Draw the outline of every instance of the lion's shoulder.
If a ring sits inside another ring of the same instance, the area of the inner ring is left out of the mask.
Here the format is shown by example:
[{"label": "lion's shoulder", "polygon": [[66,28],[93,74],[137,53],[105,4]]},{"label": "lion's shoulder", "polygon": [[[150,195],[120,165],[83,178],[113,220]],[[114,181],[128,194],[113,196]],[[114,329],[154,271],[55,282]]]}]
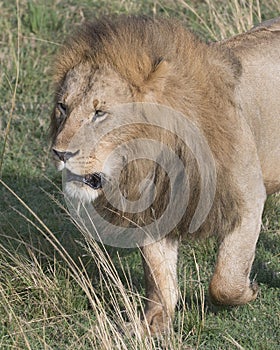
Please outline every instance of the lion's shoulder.
[{"label": "lion's shoulder", "polygon": [[259,53],[262,53],[262,55],[270,55],[277,51],[279,56],[280,30],[280,17],[260,23],[255,26],[250,30],[246,33],[240,34],[225,40],[217,43],[217,45],[231,49],[241,59],[249,56],[253,56]]}]

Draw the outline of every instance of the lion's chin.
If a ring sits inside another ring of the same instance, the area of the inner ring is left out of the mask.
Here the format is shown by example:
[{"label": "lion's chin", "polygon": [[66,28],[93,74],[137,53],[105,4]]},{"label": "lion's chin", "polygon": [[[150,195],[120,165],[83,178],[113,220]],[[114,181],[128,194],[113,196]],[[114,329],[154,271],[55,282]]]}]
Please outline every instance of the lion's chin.
[{"label": "lion's chin", "polygon": [[93,202],[98,198],[100,190],[93,189],[87,185],[83,183],[75,181],[70,181],[72,182],[67,182],[65,183],[64,192],[66,196],[70,199],[73,198],[73,199],[77,199],[83,203],[88,203]]}]

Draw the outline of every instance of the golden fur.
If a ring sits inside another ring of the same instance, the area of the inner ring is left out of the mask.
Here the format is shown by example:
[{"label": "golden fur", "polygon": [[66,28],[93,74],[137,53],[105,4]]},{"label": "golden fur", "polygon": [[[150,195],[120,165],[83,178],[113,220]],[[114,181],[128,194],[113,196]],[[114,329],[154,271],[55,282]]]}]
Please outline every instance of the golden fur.
[{"label": "golden fur", "polygon": [[[265,160],[267,156],[258,143],[261,124],[256,125],[249,112],[255,103],[252,99],[251,85],[243,77],[254,72],[247,70],[251,63],[244,59],[247,50],[241,46],[251,41],[251,35],[258,41],[258,29],[252,34],[245,35],[239,44],[239,36],[230,41],[208,45],[199,40],[174,20],[129,16],[122,16],[114,18],[105,18],[95,22],[83,24],[74,36],[68,39],[56,58],[54,79],[56,88],[55,108],[51,120],[51,132],[54,150],[61,152],[69,151],[69,143],[84,122],[89,119],[94,110],[105,109],[109,111],[116,104],[132,102],[155,102],[181,112],[197,126],[207,141],[214,158],[217,174],[215,199],[206,220],[190,237],[204,237],[215,233],[221,240],[217,264],[210,286],[210,296],[215,303],[237,305],[253,300],[257,293],[256,285],[250,285],[249,275],[259,231],[265,194],[264,182],[269,193],[279,189],[280,170],[272,169],[272,165]],[[55,156],[58,166],[62,168],[67,166],[69,170],[80,175],[101,170],[107,155],[118,145],[142,136],[163,142],[180,156],[189,173],[190,197],[186,213],[176,228],[183,234],[187,234],[189,225],[198,203],[200,190],[199,170],[194,157],[184,144],[171,133],[142,125],[115,131],[98,144],[94,155],[90,154],[85,166],[83,150],[68,161],[63,162]],[[173,230],[166,238],[142,248],[147,294],[146,318],[151,330],[164,329],[173,313],[177,298],[176,271],[178,236]],[[159,195],[155,199],[153,209],[129,216],[130,222],[151,222],[153,214],[159,217],[166,207],[168,200],[168,180],[163,172],[148,161],[137,162],[132,162],[123,173],[120,182],[131,200],[137,199],[140,180],[147,176],[152,167],[157,174],[155,181]],[[113,215],[105,198],[92,194],[92,190],[81,186],[68,189],[74,196],[92,199],[99,211],[111,221],[120,220],[120,215]],[[273,156],[279,157],[279,121],[278,117],[278,133],[271,129],[263,136],[270,137],[273,142],[270,147],[278,147]],[[259,109],[266,120],[273,117],[272,113],[266,113],[265,106]],[[78,143],[70,145],[72,154],[76,154]],[[254,43],[249,61],[257,55]],[[65,107],[65,115],[58,109],[60,103]],[[279,44],[279,30],[276,36]],[[263,75],[265,81],[270,78]],[[268,33],[269,41],[273,42]],[[268,49],[273,45],[268,43]],[[278,108],[274,102],[273,108]]]}]

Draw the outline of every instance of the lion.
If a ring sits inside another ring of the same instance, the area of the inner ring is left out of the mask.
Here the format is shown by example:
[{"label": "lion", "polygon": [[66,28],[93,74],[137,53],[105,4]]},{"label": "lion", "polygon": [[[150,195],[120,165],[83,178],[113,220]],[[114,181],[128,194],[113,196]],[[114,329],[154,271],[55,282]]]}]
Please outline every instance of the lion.
[{"label": "lion", "polygon": [[[54,79],[55,87],[55,105],[51,119],[51,132],[53,156],[58,170],[66,170],[65,191],[68,196],[90,204],[106,222],[127,229],[137,226],[151,225],[165,217],[161,229],[169,232],[158,232],[149,240],[143,239],[139,244],[142,255],[147,298],[144,320],[152,333],[166,330],[172,320],[178,297],[177,276],[178,247],[181,239],[193,239],[215,235],[219,242],[217,261],[209,287],[210,301],[219,305],[241,305],[256,299],[258,291],[257,283],[250,281],[250,273],[260,229],[263,209],[266,196],[280,190],[280,98],[280,18],[261,24],[248,32],[220,42],[206,43],[187,30],[177,20],[140,16],[103,17],[95,22],[82,24],[76,32],[68,38],[55,59]],[[153,201],[151,205],[129,210],[118,202],[118,198],[136,203],[143,194]],[[104,225],[105,239],[112,239],[117,246],[118,237]],[[182,212],[173,226],[169,224],[178,211]],[[119,191],[119,197],[106,195],[115,188]],[[192,219],[196,214],[199,206],[200,221],[193,223]],[[180,117],[179,125],[174,126],[177,112]],[[207,211],[203,212],[206,205],[210,205]],[[124,242],[131,238],[126,234]],[[203,157],[199,158],[202,149]],[[130,108],[131,103],[136,109]]]}]

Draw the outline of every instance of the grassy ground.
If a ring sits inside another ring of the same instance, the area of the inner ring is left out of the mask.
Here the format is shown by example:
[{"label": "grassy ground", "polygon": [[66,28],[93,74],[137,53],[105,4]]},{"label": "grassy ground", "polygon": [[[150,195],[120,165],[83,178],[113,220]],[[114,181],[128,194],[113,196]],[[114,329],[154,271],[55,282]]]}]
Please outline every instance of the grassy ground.
[{"label": "grassy ground", "polygon": [[137,251],[110,251],[108,256],[105,249],[95,244],[74,226],[63,207],[63,199],[59,189],[61,184],[60,174],[56,173],[49,160],[47,132],[52,100],[50,69],[53,56],[58,46],[72,27],[84,20],[106,13],[135,13],[158,14],[180,18],[189,27],[207,40],[216,40],[245,30],[260,20],[280,16],[280,6],[278,0],[256,1],[183,0],[169,1],[100,0],[12,1],[5,0],[0,2],[0,112],[0,170],[1,174],[0,193],[0,349],[207,349],[280,349],[280,258],[279,254],[280,238],[280,197],[276,195],[268,199],[263,219],[263,228],[260,238],[253,273],[262,289],[256,302],[242,307],[214,312],[207,304],[207,284],[213,270],[216,248],[215,242],[185,244],[181,249],[179,274],[181,295],[173,331],[162,339],[150,338],[142,339],[139,334],[131,337],[126,326],[126,321],[133,321],[133,326],[137,328],[137,315],[143,306],[143,290],[141,261]]}]

